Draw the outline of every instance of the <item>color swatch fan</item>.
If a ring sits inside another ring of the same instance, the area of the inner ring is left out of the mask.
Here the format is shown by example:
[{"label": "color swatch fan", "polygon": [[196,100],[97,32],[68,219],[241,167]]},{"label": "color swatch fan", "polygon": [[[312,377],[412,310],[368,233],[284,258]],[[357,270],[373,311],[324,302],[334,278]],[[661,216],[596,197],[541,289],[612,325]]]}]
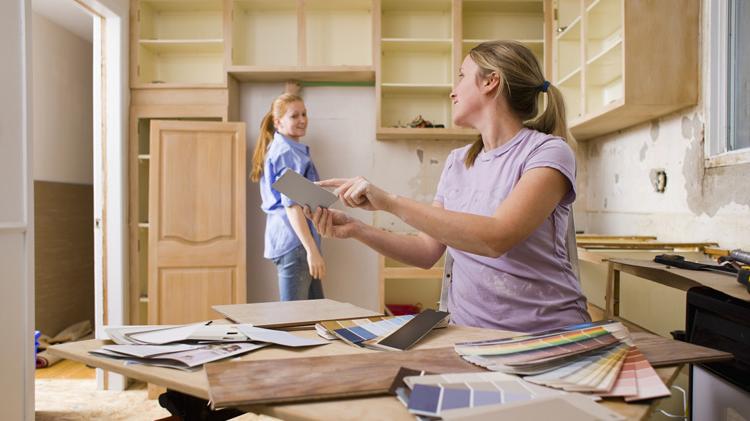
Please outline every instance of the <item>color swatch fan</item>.
[{"label": "color swatch fan", "polygon": [[623,396],[629,401],[669,396],[669,391],[648,362],[632,343],[628,330],[619,322],[605,321],[572,326],[555,330],[510,338],[455,344],[455,350],[467,361],[494,371],[524,375],[527,382],[572,392],[586,392],[604,396]]}]

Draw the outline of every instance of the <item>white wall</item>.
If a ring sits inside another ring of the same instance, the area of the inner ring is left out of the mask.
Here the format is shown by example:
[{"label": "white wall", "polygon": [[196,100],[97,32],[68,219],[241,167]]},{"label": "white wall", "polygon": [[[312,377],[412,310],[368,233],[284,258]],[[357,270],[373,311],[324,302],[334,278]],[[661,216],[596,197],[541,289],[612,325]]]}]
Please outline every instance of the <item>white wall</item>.
[{"label": "white wall", "polygon": [[29,90],[30,64],[29,26],[31,17],[29,5],[26,0],[0,1],[0,25],[3,29],[3,35],[0,39],[0,50],[3,54],[3,64],[0,68],[0,180],[0,235],[0,266],[2,273],[0,280],[0,319],[3,323],[3,345],[0,350],[0,395],[4,398],[0,409],[0,419],[11,420],[34,419],[34,401],[33,377],[34,369],[33,346],[34,307],[33,302],[33,208],[30,125],[30,94]]},{"label": "white wall", "polygon": [[93,184],[92,165],[93,136],[92,109],[92,44],[39,14],[32,13],[33,97],[34,179],[39,180],[80,184]]},{"label": "white wall", "polygon": [[[750,164],[713,168],[704,168],[704,135],[708,109],[705,99],[708,82],[703,80],[701,98],[698,105],[667,116],[583,143],[579,147],[579,173],[578,188],[585,196],[579,197],[578,210],[585,209],[586,220],[578,219],[578,228],[585,228],[589,233],[655,235],[663,241],[715,241],[725,248],[750,247]],[[708,67],[707,35],[709,31],[704,5],[701,51],[702,63],[701,74],[705,75]],[[665,170],[667,174],[667,186],[664,193],[657,193],[651,184],[651,173],[655,170]]]},{"label": "white wall", "polygon": [[[450,150],[464,144],[459,142],[397,141],[384,142],[375,140],[375,96],[373,87],[305,87],[302,92],[310,118],[307,135],[302,141],[311,147],[311,154],[322,178],[364,176],[385,189],[430,204],[447,155]],[[355,240],[334,240],[324,239],[323,252],[328,267],[328,279],[323,283],[326,297],[351,303],[376,310],[379,304],[378,289],[378,258],[376,253]],[[262,257],[265,216],[261,210],[258,186],[248,180],[247,201],[247,232],[248,302],[273,301],[278,299],[277,277],[274,265]],[[283,91],[282,84],[243,84],[241,88],[241,119],[247,123],[248,163],[249,168],[261,118],[268,112],[272,100]],[[409,227],[390,215],[379,213],[374,215],[368,212],[348,209],[349,213],[377,226],[396,231],[410,231]]]}]

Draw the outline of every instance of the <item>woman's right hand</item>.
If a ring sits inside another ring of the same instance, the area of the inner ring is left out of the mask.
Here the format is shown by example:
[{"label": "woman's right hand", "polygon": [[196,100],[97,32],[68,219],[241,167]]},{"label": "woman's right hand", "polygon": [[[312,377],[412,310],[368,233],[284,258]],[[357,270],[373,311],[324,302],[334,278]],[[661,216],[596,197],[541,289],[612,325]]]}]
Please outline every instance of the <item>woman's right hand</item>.
[{"label": "woman's right hand", "polygon": [[354,208],[360,208],[372,211],[381,210],[389,212],[392,205],[396,199],[396,196],[385,191],[376,186],[364,177],[359,176],[354,178],[344,179],[329,179],[316,182],[320,187],[331,187],[335,188],[334,194],[338,196],[346,206]]},{"label": "woman's right hand", "polygon": [[305,216],[312,221],[316,229],[321,236],[327,238],[337,238],[341,239],[350,238],[361,222],[358,220],[349,216],[343,212],[338,210],[318,207],[313,214],[308,206],[305,206],[303,211]]}]

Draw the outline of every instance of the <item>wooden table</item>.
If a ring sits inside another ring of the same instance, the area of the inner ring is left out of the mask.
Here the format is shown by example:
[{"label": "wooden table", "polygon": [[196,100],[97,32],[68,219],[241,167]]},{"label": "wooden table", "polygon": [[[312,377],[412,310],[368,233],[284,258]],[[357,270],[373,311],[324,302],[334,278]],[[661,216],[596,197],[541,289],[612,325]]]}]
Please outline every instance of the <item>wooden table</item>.
[{"label": "wooden table", "polygon": [[750,301],[750,295],[744,286],[738,283],[735,277],[709,271],[696,271],[671,267],[648,260],[626,259],[609,259],[605,301],[605,313],[607,318],[619,318],[620,306],[620,273],[625,272],[644,279],[684,291],[697,286],[706,286],[736,298],[743,300]]},{"label": "wooden table", "polygon": [[[405,407],[393,397],[387,396],[378,397],[343,399],[315,402],[244,407],[239,408],[244,411],[264,414],[288,420],[318,420],[323,419],[366,420],[414,420],[413,416],[409,414]],[[49,352],[64,358],[80,361],[88,365],[118,373],[139,380],[165,387],[172,390],[203,399],[208,399],[208,384],[204,369],[194,372],[185,372],[172,369],[139,365],[125,365],[122,361],[94,356],[88,352],[110,342],[99,340],[89,340],[53,346]],[[513,332],[450,326],[432,332],[419,343],[416,349],[424,349],[451,346],[456,342],[499,338],[517,335]],[[269,347],[241,356],[240,360],[257,360],[302,357],[325,355],[342,355],[366,352],[378,352],[353,347],[338,341],[333,341],[328,345],[298,350],[276,347]],[[659,400],[642,403],[626,403],[621,399],[605,399],[602,404],[630,419],[642,419],[647,417]],[[672,384],[678,373],[680,366],[656,368],[659,376],[668,386]],[[314,330],[294,332],[304,337],[317,337]]]}]

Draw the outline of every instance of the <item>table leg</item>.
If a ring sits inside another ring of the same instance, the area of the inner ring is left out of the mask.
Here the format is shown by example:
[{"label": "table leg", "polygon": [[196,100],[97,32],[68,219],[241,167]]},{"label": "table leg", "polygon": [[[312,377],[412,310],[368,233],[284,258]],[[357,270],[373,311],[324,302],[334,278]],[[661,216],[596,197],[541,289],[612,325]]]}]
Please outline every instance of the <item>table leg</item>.
[{"label": "table leg", "polygon": [[610,262],[608,265],[608,272],[606,288],[605,305],[606,318],[614,318],[619,317],[620,291],[620,271],[614,267],[614,263]]}]

